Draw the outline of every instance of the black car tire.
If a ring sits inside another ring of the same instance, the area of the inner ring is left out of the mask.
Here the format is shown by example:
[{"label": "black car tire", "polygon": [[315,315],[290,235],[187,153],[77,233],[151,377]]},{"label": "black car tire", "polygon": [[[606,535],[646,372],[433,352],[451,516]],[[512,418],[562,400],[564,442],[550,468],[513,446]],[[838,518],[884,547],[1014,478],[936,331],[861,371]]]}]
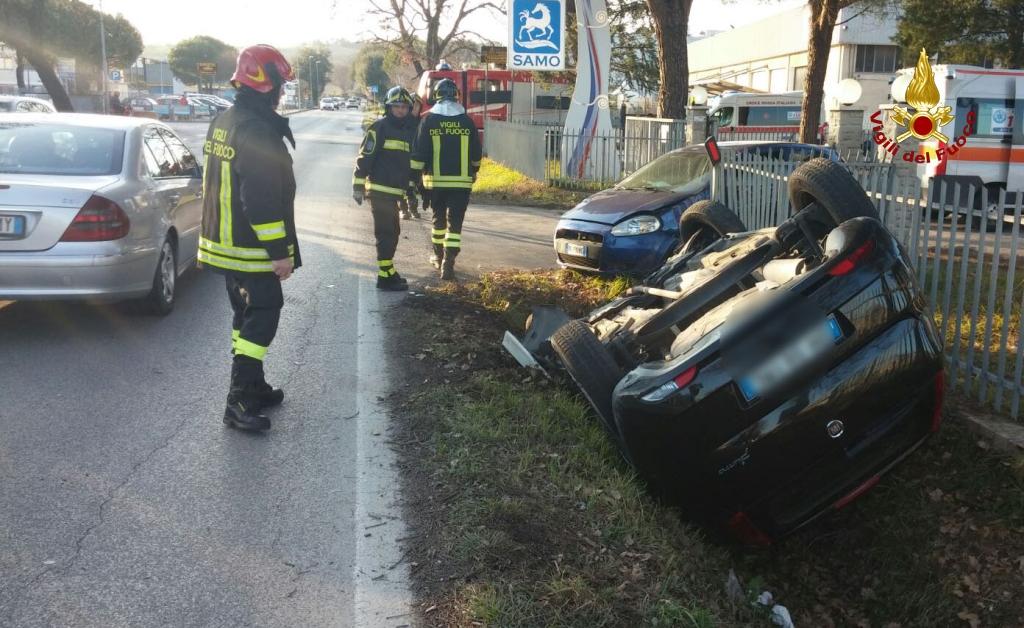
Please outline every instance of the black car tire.
[{"label": "black car tire", "polygon": [[177,270],[177,255],[174,244],[171,238],[167,238],[162,245],[154,277],[152,289],[148,295],[141,300],[140,305],[146,313],[162,316],[166,316],[173,310],[176,298]]},{"label": "black car tire", "polygon": [[830,227],[835,227],[850,219],[861,217],[879,218],[876,208],[855,178],[839,163],[823,158],[816,158],[808,161],[795,169],[789,178],[788,189],[792,209],[795,214],[815,201],[824,208],[833,223]]},{"label": "black car tire", "polygon": [[702,200],[694,203],[684,211],[680,219],[679,231],[681,245],[686,246],[694,236],[697,236],[688,250],[701,250],[716,240],[728,233],[736,233],[746,231],[746,227],[738,215],[722,203],[710,200]]},{"label": "black car tire", "polygon": [[612,395],[615,387],[623,376],[623,372],[615,362],[611,355],[586,324],[578,320],[573,320],[559,328],[551,337],[550,342],[553,349],[560,359],[571,377],[597,413],[604,429],[620,447],[618,431],[616,427],[612,405]]}]

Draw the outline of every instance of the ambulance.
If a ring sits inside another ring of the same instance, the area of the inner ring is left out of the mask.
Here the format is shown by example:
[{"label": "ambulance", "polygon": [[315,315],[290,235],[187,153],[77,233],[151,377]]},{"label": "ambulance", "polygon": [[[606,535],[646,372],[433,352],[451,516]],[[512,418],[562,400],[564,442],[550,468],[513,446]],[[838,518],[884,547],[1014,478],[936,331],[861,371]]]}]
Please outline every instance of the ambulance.
[{"label": "ambulance", "polygon": [[708,115],[709,124],[708,133],[721,139],[762,139],[762,136],[771,135],[773,139],[782,139],[783,134],[792,134],[794,140],[798,136],[801,120],[802,92],[798,91],[776,94],[752,93],[728,91],[717,97],[710,100]]},{"label": "ambulance", "polygon": [[[930,179],[932,186],[943,180],[953,184],[984,186],[990,190],[989,199],[990,204],[1000,189],[1015,191],[1024,189],[1024,70],[994,69],[962,65],[936,65],[932,67],[941,104],[951,107],[955,120],[940,130],[950,139],[942,150],[947,153],[946,159],[935,159],[917,169],[926,186]],[[969,116],[975,121],[972,131],[968,136],[964,132]],[[938,142],[931,140],[922,143],[934,150],[938,148]],[[966,135],[966,141],[957,147],[957,139]],[[899,72],[912,74],[914,70],[910,68]]]}]

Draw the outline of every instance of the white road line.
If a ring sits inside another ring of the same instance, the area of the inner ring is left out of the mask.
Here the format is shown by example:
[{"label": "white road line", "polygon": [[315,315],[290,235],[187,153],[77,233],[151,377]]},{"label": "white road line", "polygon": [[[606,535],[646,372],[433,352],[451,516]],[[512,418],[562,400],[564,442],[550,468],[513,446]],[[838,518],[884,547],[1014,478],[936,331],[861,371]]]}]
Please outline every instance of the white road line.
[{"label": "white road line", "polygon": [[386,443],[389,425],[387,412],[379,400],[389,395],[383,333],[380,323],[380,305],[378,291],[368,278],[360,277],[359,284],[357,375],[358,422],[357,427],[357,478],[355,514],[356,554],[353,568],[355,625],[359,628],[392,627],[414,624],[409,566],[398,540],[406,536],[400,501],[401,487],[395,463],[395,455]]}]

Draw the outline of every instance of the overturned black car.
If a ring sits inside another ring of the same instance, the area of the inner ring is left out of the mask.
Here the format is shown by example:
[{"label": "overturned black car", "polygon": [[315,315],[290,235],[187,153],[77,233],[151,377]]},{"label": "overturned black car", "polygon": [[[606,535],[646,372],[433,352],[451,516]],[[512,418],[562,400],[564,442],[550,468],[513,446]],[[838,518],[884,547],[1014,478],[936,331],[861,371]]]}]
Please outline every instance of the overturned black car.
[{"label": "overturned black car", "polygon": [[792,216],[776,228],[747,232],[736,213],[713,201],[699,201],[681,217],[681,248],[641,284],[577,321],[550,307],[535,310],[523,341],[507,333],[505,345],[522,364],[565,370],[592,405],[623,456],[656,493],[678,503],[690,517],[729,530],[743,542],[764,543],[792,531],[832,508],[841,508],[876,484],[880,476],[908,455],[939,427],[943,387],[942,351],[936,329],[902,246],[885,228],[863,190],[840,163],[814,158],[793,171],[789,181]]}]

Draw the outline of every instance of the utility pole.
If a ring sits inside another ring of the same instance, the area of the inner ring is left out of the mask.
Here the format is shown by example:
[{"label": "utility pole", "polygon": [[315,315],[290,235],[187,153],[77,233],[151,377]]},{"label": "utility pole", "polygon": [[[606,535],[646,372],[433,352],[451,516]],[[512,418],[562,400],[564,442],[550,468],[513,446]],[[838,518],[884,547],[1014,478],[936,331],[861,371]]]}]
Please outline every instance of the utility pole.
[{"label": "utility pole", "polygon": [[103,102],[102,109],[104,113],[109,113],[108,82],[108,67],[107,62],[105,29],[103,8],[102,4],[102,0],[99,0],[100,26],[101,52],[101,61]]},{"label": "utility pole", "polygon": [[310,87],[310,93],[311,107],[316,107],[315,79],[313,76],[313,57],[309,55],[308,62],[309,67]]}]

